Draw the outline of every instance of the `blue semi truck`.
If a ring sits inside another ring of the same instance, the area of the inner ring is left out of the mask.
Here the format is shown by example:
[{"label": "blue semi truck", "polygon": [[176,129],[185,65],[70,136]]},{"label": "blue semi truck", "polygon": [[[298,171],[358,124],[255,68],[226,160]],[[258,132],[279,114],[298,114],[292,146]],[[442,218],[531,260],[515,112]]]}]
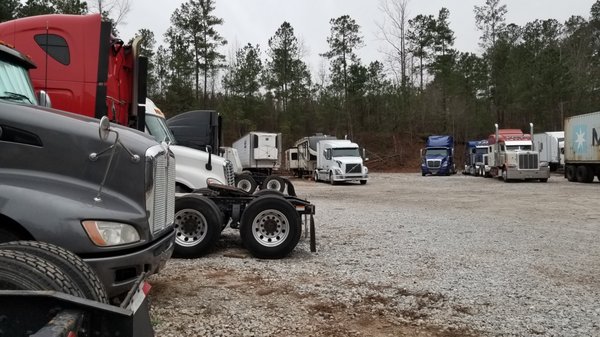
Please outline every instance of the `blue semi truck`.
[{"label": "blue semi truck", "polygon": [[487,140],[472,140],[466,142],[465,147],[465,161],[463,174],[468,174],[476,176],[484,176],[489,170],[489,165],[487,165],[487,159],[485,155],[489,152],[489,145]]},{"label": "blue semi truck", "polygon": [[427,138],[425,149],[421,149],[421,170],[422,176],[431,175],[449,175],[457,173],[454,160],[454,140],[452,135],[432,135]]}]

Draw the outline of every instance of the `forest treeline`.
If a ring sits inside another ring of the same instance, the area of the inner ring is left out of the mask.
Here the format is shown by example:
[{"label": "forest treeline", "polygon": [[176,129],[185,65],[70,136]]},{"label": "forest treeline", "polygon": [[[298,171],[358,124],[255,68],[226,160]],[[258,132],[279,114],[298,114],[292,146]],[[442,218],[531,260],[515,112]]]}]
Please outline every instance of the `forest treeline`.
[{"label": "forest treeline", "polygon": [[[493,131],[493,123],[499,123],[501,127],[527,129],[532,121],[536,131],[562,130],[564,117],[600,110],[600,0],[592,5],[588,17],[572,16],[564,23],[553,19],[535,20],[522,26],[506,22],[507,7],[499,0],[484,0],[472,9],[480,35],[481,55],[459,51],[454,48],[455,35],[450,26],[450,12],[444,7],[435,15],[408,16],[411,3],[407,0],[381,0],[379,7],[384,18],[393,25],[380,24],[381,34],[390,50],[377,61],[363,63],[356,54],[360,48],[366,48],[360,25],[352,17],[345,15],[330,20],[330,31],[322,33],[330,48],[319,55],[327,60],[328,69],[317,74],[311,73],[303,55],[303,48],[290,23],[284,21],[263,47],[249,41],[228,58],[224,53],[227,42],[218,32],[224,21],[214,15],[216,0],[188,0],[171,14],[169,28],[163,37],[164,43],[158,46],[153,32],[142,28],[137,32],[143,39],[143,54],[149,58],[148,96],[168,115],[199,109],[216,109],[224,118],[225,143],[229,144],[249,131],[283,132],[285,146],[291,146],[295,140],[319,132],[353,139],[366,148],[373,162],[391,162],[396,165],[408,165],[416,160],[423,138],[431,134],[452,134],[459,143],[467,140],[484,138]],[[50,13],[88,13],[88,3],[77,0],[4,0],[0,6],[0,21],[31,15]],[[116,20],[108,13],[103,13],[108,20]]]}]

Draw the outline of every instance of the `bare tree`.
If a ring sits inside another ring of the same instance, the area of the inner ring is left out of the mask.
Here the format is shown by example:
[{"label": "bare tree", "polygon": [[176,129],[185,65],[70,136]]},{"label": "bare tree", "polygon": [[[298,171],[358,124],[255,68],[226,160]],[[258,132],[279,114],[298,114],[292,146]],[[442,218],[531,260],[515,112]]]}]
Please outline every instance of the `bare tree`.
[{"label": "bare tree", "polygon": [[398,73],[397,67],[400,66],[400,82],[403,89],[407,84],[407,59],[406,36],[406,30],[408,19],[408,6],[409,0],[380,0],[379,8],[383,15],[383,22],[377,23],[382,39],[391,47],[391,51],[386,52],[392,68],[395,73]]},{"label": "bare tree", "polygon": [[89,0],[88,3],[90,13],[99,13],[106,17],[110,18],[115,26],[126,23],[125,19],[127,15],[131,9],[131,0]]}]

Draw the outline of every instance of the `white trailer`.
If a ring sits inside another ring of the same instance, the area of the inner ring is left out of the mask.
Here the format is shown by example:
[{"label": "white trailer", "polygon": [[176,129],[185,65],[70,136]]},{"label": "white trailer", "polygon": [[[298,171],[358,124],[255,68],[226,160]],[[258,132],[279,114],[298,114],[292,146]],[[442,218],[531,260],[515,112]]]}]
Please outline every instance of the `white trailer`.
[{"label": "white trailer", "polygon": [[281,163],[282,146],[281,137],[281,133],[250,132],[233,143],[232,147],[237,150],[243,170],[254,172],[258,172],[270,175],[273,170],[279,170]]},{"label": "white trailer", "polygon": [[293,148],[289,149],[286,156],[287,166],[296,176],[301,177],[305,175],[312,175],[317,166],[317,145],[320,141],[327,140],[333,140],[338,139],[334,136],[329,136],[321,133],[314,134],[316,135],[301,138],[295,143]]},{"label": "white trailer", "polygon": [[600,180],[600,111],[586,114],[574,116],[565,119],[565,145],[564,150],[565,176],[570,182],[592,183],[596,177]]},{"label": "white trailer", "polygon": [[564,131],[553,131],[551,132],[537,133],[533,135],[533,137],[535,148],[540,154],[539,158],[540,162],[549,162],[550,171],[555,171],[564,165]]},{"label": "white trailer", "polygon": [[360,154],[359,146],[349,140],[322,140],[317,143],[317,166],[314,172],[314,181],[329,181],[332,185],[341,182],[358,181],[362,184],[366,184],[368,177],[368,168],[364,166],[363,159]]}]

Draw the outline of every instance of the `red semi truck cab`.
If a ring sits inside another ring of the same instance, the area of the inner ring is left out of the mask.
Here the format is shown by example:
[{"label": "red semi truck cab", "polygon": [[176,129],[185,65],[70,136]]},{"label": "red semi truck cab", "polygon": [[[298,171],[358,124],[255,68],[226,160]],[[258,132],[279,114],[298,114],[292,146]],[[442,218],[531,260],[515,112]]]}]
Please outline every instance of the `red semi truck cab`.
[{"label": "red semi truck cab", "polygon": [[143,130],[144,122],[144,105],[146,96],[146,77],[147,59],[138,56],[139,38],[130,45],[111,35],[112,26],[110,22],[104,22],[99,14],[88,15],[45,15],[22,18],[0,23],[0,39],[35,60],[38,67],[29,71],[36,92],[44,89],[52,99],[52,107],[97,118],[107,115],[112,122]]}]

